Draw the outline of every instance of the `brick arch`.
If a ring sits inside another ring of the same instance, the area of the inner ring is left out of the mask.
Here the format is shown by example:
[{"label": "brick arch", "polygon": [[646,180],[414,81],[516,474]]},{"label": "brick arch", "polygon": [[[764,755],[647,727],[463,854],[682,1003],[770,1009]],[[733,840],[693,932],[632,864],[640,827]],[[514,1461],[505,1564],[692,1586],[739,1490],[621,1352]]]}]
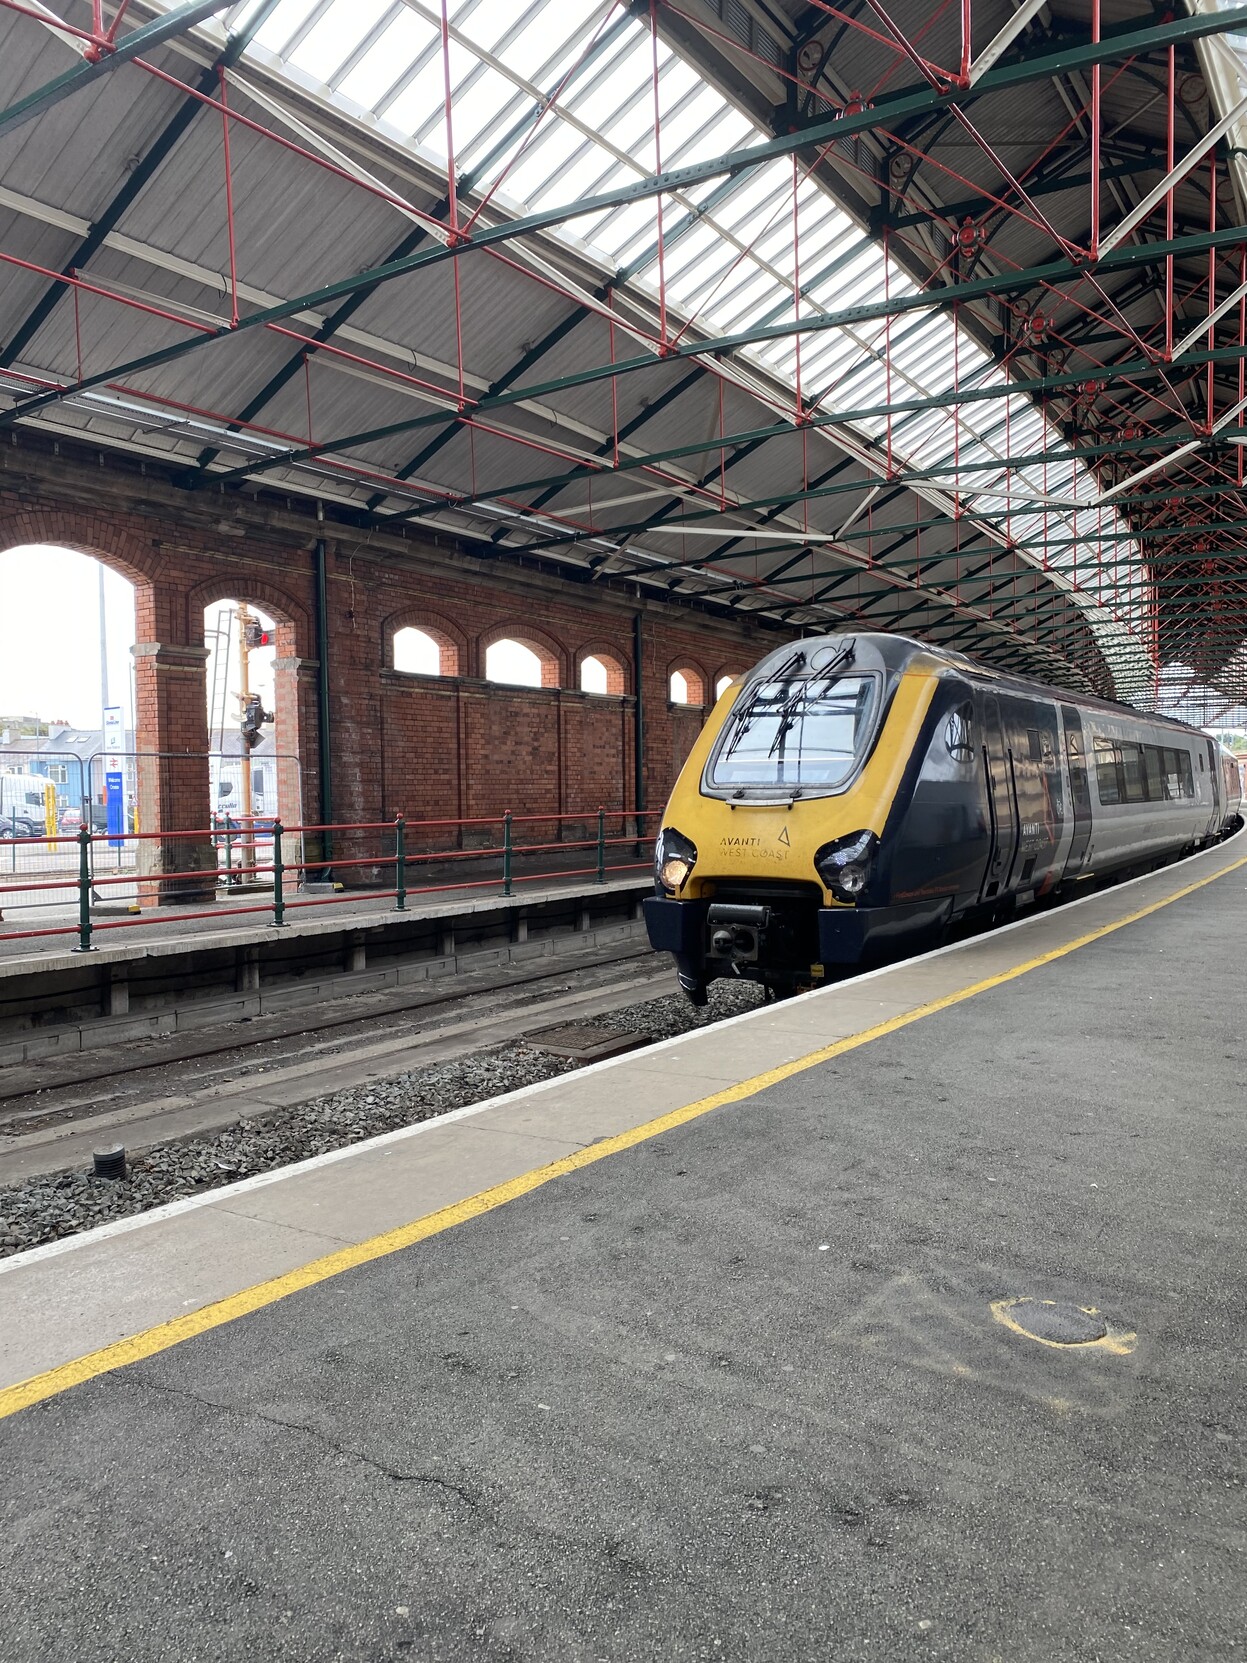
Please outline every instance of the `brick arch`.
[{"label": "brick arch", "polygon": [[429,636],[439,647],[441,676],[462,677],[469,673],[469,638],[454,622],[434,611],[418,605],[405,608],[385,619],[381,627],[381,665],[386,669],[394,668],[394,637],[401,629],[414,628]]},{"label": "brick arch", "polygon": [[49,544],[67,548],[92,556],[119,573],[136,586],[153,581],[161,574],[162,563],[159,551],[111,523],[108,518],[90,511],[32,505],[17,513],[0,517],[0,551],[28,544]]},{"label": "brick arch", "polygon": [[680,656],[671,660],[667,666],[666,683],[670,695],[670,683],[673,675],[680,672],[689,684],[689,694],[688,705],[693,708],[704,707],[712,702],[709,696],[710,684],[704,667],[696,660],[687,656]]},{"label": "brick arch", "polygon": [[202,581],[186,593],[187,640],[195,644],[203,642],[204,614],[208,607],[224,599],[236,599],[248,604],[254,603],[272,616],[278,626],[278,657],[312,656],[310,621],[307,609],[287,592],[268,581],[239,573],[234,575],[224,574]]},{"label": "brick arch", "polygon": [[509,620],[493,626],[478,637],[476,647],[480,673],[484,677],[486,657],[489,648],[500,640],[512,640],[534,652],[542,662],[542,688],[551,689],[568,686],[568,652],[562,644],[543,630],[534,628],[525,620]]},{"label": "brick arch", "polygon": [[615,645],[601,640],[591,640],[576,651],[574,659],[576,689],[580,687],[581,670],[585,659],[595,658],[604,663],[607,671],[607,694],[614,696],[626,696],[630,690],[629,666],[626,658]]},{"label": "brick arch", "polygon": [[163,571],[160,551],[116,526],[107,517],[87,510],[33,505],[0,518],[0,552],[29,544],[49,544],[69,549],[96,559],[126,579],[134,587],[136,640],[152,642],[161,638],[160,613],[168,609],[157,606],[155,583]]},{"label": "brick arch", "polygon": [[716,702],[719,695],[719,685],[725,678],[738,679],[747,673],[747,667],[739,667],[733,664],[719,664],[714,674],[710,687],[710,692]]}]

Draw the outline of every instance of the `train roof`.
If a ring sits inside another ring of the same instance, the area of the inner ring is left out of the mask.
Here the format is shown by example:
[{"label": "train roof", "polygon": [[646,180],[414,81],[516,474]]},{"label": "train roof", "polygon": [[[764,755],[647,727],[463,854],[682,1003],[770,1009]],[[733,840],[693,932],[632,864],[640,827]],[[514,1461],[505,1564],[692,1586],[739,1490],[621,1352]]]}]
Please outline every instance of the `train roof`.
[{"label": "train roof", "polygon": [[[995,687],[1076,706],[1079,710],[1096,710],[1121,717],[1152,722],[1211,740],[1202,730],[1168,716],[1148,712],[1091,694],[1071,691],[1012,674],[949,649],[898,634],[846,630],[833,634],[799,638],[769,652],[750,672],[751,678],[779,673],[800,651],[809,670],[815,672],[834,664],[852,642],[854,667],[900,676],[920,659],[928,659],[933,669],[949,668]],[[796,674],[800,665],[787,672]]]}]

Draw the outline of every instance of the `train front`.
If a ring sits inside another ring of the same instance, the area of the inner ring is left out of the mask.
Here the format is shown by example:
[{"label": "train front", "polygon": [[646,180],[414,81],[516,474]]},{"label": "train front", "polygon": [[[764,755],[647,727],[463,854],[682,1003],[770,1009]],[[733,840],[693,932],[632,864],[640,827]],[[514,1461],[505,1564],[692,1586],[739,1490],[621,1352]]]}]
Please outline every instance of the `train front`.
[{"label": "train front", "polygon": [[880,756],[879,736],[886,712],[890,730],[902,688],[895,638],[823,637],[778,649],[719,700],[683,767],[667,806],[655,853],[656,896],[644,904],[650,944],[674,955],[681,985],[694,1004],[704,1004],[708,982],[729,975],[757,981],[781,995],[818,984],[825,964],[858,956],[843,947],[844,931],[827,921],[871,898],[881,834],[898,781],[899,761]]}]

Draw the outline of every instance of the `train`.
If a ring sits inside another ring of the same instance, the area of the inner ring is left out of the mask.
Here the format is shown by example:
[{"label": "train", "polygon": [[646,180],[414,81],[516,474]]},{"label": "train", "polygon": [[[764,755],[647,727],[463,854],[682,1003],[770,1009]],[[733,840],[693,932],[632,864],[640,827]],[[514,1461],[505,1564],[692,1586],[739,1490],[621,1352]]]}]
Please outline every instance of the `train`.
[{"label": "train", "polygon": [[1236,759],[1205,734],[1180,722],[1014,676],[945,649],[896,635],[861,633],[807,638],[776,648],[721,695],[684,764],[667,804],[655,846],[655,893],[643,903],[650,945],[673,955],[680,985],[694,1004],[705,1004],[709,983],[728,976],[760,982],[772,998],[818,986],[841,967],[876,962],[944,940],[955,926],[1002,922],[1023,905],[1068,899],[1102,879],[1142,872],[1222,839],[1241,826],[1242,783]]}]

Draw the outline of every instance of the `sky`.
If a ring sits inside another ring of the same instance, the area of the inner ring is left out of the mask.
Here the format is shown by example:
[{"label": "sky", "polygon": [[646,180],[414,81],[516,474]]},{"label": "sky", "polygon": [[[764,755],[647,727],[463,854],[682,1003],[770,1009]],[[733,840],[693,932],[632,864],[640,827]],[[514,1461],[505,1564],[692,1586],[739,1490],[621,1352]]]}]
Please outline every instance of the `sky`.
[{"label": "sky", "polygon": [[99,572],[103,570],[110,702],[131,710],[131,645],[134,640],[133,589],[128,582],[93,559],[69,550],[43,546],[24,546],[0,552],[0,718],[36,715],[48,722],[63,718],[72,725],[98,730],[102,720],[100,652]]},{"label": "sky", "polygon": [[[24,546],[0,552],[0,718],[36,716],[49,723],[63,719],[73,726],[96,731],[103,725],[100,655],[100,571],[103,575],[109,701],[124,708],[127,727],[132,728],[132,660],[130,648],[135,639],[133,588],[123,577],[86,555],[50,546]],[[251,681],[268,710],[272,708],[272,651],[271,647],[252,654]],[[231,638],[226,685],[228,719],[237,718],[238,653],[236,629]],[[206,622],[209,632],[216,628],[217,614],[232,604],[225,600],[209,608]],[[253,608],[253,614],[267,626],[273,621]],[[214,665],[210,658],[207,677],[211,688]],[[212,649],[215,643],[210,632],[205,643]]]}]

